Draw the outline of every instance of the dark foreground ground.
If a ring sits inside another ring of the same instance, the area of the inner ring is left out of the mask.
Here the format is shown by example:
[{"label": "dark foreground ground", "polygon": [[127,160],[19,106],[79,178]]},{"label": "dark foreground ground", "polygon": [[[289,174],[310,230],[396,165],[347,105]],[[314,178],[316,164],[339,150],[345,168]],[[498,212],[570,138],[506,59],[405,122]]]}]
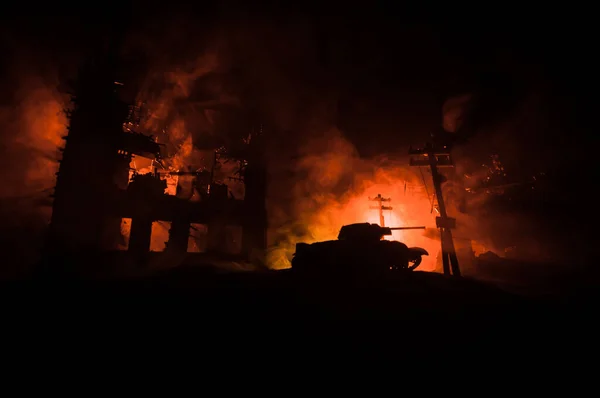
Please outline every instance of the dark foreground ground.
[{"label": "dark foreground ground", "polygon": [[1,288],[2,334],[13,336],[10,341],[46,342],[52,345],[73,344],[91,345],[97,349],[104,347],[138,347],[147,352],[157,350],[186,351],[199,348],[203,357],[227,357],[294,358],[367,358],[396,360],[410,357],[429,361],[435,358],[496,361],[526,357],[539,361],[546,357],[591,355],[597,348],[597,320],[599,297],[595,283],[581,283],[551,294],[517,294],[490,284],[465,278],[459,279],[432,273],[416,272],[383,280],[365,277],[348,280],[341,278],[322,279],[297,276],[288,271],[270,272],[223,272],[204,267],[184,267],[136,279],[94,281],[72,278],[45,277],[33,280],[5,283]]}]

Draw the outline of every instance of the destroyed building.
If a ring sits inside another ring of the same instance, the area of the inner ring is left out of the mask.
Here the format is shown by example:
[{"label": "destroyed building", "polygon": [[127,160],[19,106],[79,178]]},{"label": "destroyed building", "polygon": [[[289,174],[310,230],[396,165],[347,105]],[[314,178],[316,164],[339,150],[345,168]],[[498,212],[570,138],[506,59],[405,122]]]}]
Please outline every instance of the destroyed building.
[{"label": "destroyed building", "polygon": [[[266,185],[266,174],[263,150],[264,128],[259,122],[249,120],[244,129],[217,142],[194,142],[195,147],[213,153],[213,169],[193,170],[171,170],[162,168],[163,147],[155,138],[138,129],[139,104],[130,104],[123,100],[119,90],[127,83],[118,81],[115,72],[116,59],[110,56],[100,56],[84,64],[73,89],[73,105],[69,114],[70,124],[68,134],[63,137],[64,143],[53,198],[53,210],[45,252],[46,257],[62,260],[88,257],[94,253],[110,253],[144,261],[149,253],[153,224],[160,221],[170,225],[164,252],[183,254],[189,253],[190,232],[199,229],[192,227],[200,225],[207,233],[205,247],[201,251],[248,260],[260,261],[266,247],[267,218],[265,205]],[[188,198],[166,193],[166,177],[189,176],[200,199],[192,201]],[[232,106],[213,101],[200,105],[237,118],[249,114],[240,105]],[[234,174],[221,182],[216,179],[214,169],[222,161],[234,162],[238,166]],[[132,172],[130,164],[137,155],[153,161],[151,171],[144,173]],[[126,250],[116,253],[122,241],[122,221],[130,218],[130,230]],[[235,228],[240,231],[236,250],[226,243],[227,229]],[[235,197],[227,187],[229,180],[243,184],[244,197]]]}]

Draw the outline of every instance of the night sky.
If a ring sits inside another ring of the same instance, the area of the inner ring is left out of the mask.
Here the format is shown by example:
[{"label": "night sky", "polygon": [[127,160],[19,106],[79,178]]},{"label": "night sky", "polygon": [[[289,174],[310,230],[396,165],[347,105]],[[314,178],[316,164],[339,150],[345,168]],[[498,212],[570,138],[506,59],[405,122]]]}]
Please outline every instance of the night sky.
[{"label": "night sky", "polygon": [[[112,8],[88,10],[60,5],[26,12],[18,9],[3,17],[8,20],[2,26],[4,50],[3,68],[25,70],[31,69],[33,73],[53,73],[57,68],[62,75],[72,74],[73,65],[108,31],[124,30],[129,38],[126,60],[131,69],[122,71],[127,77],[142,76],[149,65],[185,62],[208,40],[237,31],[252,31],[249,45],[263,44],[256,58],[269,52],[264,62],[274,64],[286,80],[316,91],[334,90],[339,94],[340,122],[346,134],[366,153],[376,153],[407,141],[418,141],[439,122],[441,104],[449,95],[475,91],[481,94],[479,124],[494,123],[505,118],[527,93],[537,90],[545,99],[547,111],[554,119],[551,123],[573,126],[579,131],[590,122],[588,112],[594,108],[585,94],[591,91],[596,79],[593,75],[592,26],[583,19],[584,10],[545,10],[538,15],[526,10],[513,11],[508,7],[490,10],[462,7],[415,7],[394,3],[376,2],[369,5],[340,5],[332,2],[277,5],[258,3],[249,6],[230,2],[202,2],[192,5],[141,3],[121,4],[114,13],[107,11]],[[370,140],[364,140],[365,129],[370,129]],[[373,130],[381,135],[373,140]]]}]

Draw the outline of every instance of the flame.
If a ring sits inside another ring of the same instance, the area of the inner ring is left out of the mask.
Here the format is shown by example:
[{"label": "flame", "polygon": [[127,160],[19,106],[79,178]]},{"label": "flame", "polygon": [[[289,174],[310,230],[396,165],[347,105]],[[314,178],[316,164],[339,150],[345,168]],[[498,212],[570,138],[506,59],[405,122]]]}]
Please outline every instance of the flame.
[{"label": "flame", "polygon": [[165,250],[167,242],[169,238],[169,232],[171,223],[162,221],[156,221],[152,223],[150,251],[153,252],[161,252]]},{"label": "flame", "polygon": [[127,250],[129,245],[130,236],[132,219],[130,218],[122,218],[121,220],[121,224],[120,228],[121,230],[122,242],[118,245],[118,249],[121,250]]},{"label": "flame", "polygon": [[[342,225],[364,222],[380,224],[379,211],[370,207],[379,204],[368,199],[379,194],[387,198],[391,198],[391,202],[384,202],[386,206],[392,206],[392,210],[384,210],[385,226],[391,227],[412,226],[422,226],[435,229],[435,215],[432,211],[431,200],[422,182],[413,171],[406,167],[391,167],[389,168],[378,168],[373,172],[357,174],[353,190],[337,195],[313,191],[312,197],[297,200],[296,209],[301,209],[297,222],[306,228],[306,233],[295,234],[291,231],[287,231],[289,236],[286,241],[280,242],[270,249],[267,256],[270,267],[277,269],[290,268],[290,259],[295,249],[295,243],[302,242],[310,243],[336,239]],[[436,267],[436,257],[441,248],[437,234],[427,234],[422,230],[395,231],[384,239],[401,241],[410,246],[422,247],[431,255],[425,256],[419,270],[434,271]],[[339,153],[330,157],[321,158],[323,162],[312,162],[322,171],[317,180],[317,185],[330,185],[348,170],[341,166],[349,160]],[[308,184],[304,180],[301,185]]]},{"label": "flame", "polygon": [[176,154],[170,159],[168,161],[169,166],[175,170],[180,170],[191,163],[191,159],[193,151],[193,142],[191,134],[187,133],[186,135],[183,125],[179,128],[173,129],[173,135],[176,136],[184,137],[180,145]]},{"label": "flame", "polygon": [[[435,217],[430,210],[431,206],[426,194],[420,191],[419,187],[411,185],[413,192],[404,193],[405,180],[386,177],[386,171],[380,170],[373,180],[362,182],[366,185],[364,189],[354,193],[345,204],[336,211],[330,208],[323,209],[335,226],[335,235],[329,234],[329,239],[335,238],[342,225],[360,222],[380,223],[378,210],[369,208],[375,203],[367,199],[381,193],[383,197],[390,197],[392,202],[385,202],[393,209],[383,211],[385,225],[390,227],[413,226],[424,226],[428,228],[435,228]],[[430,257],[425,257],[420,269],[433,271],[435,267],[435,255],[440,248],[439,240],[425,236],[422,230],[393,231],[393,235],[384,237],[384,239],[402,241],[410,247],[415,246],[423,247],[430,253]]]}]

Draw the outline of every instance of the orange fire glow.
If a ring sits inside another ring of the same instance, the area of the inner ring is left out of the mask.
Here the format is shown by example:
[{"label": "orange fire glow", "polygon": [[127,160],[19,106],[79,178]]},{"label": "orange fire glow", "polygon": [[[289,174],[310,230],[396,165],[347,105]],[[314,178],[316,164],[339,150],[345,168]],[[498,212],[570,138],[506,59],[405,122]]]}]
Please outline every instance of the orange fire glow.
[{"label": "orange fire glow", "polygon": [[[11,149],[7,154],[14,159],[12,163],[14,167],[4,180],[3,193],[9,196],[16,196],[36,198],[48,197],[54,185],[61,155],[58,149],[65,145],[61,137],[66,135],[68,122],[64,109],[69,101],[67,97],[58,93],[41,82],[32,78],[23,88],[22,92],[27,94],[20,98],[16,109],[10,109],[11,120],[3,138]],[[42,215],[44,219],[49,220],[51,210],[49,206],[36,206],[22,209],[29,213],[34,213]]]},{"label": "orange fire glow", "polygon": [[379,194],[387,198],[391,198],[391,202],[385,202],[385,206],[391,206],[392,210],[383,211],[385,226],[389,227],[414,226],[425,226],[428,230],[393,231],[393,235],[384,239],[401,241],[410,246],[417,246],[426,249],[430,254],[424,258],[419,270],[432,271],[436,268],[436,257],[441,248],[437,234],[425,233],[435,229],[435,212],[432,212],[432,204],[423,183],[406,167],[389,170],[379,169],[368,177],[358,175],[360,188],[346,194],[339,198],[322,198],[321,204],[311,210],[308,205],[300,217],[309,231],[307,235],[293,238],[269,252],[268,260],[271,267],[277,269],[288,268],[297,242],[313,243],[319,241],[336,239],[340,228],[344,225],[363,222],[380,224],[379,211],[369,207],[379,204],[368,199]]},{"label": "orange fire glow", "polygon": [[[350,198],[344,208],[337,213],[330,214],[338,219],[333,221],[340,227],[346,224],[361,222],[380,223],[378,210],[369,208],[375,203],[368,201],[368,198],[381,194],[392,199],[388,204],[394,209],[383,211],[385,226],[396,227],[424,226],[428,228],[435,228],[435,215],[431,213],[431,204],[426,196],[418,186],[411,185],[411,192],[408,191],[408,182],[402,180],[392,181],[388,183],[381,183],[376,180],[368,184],[364,191],[357,193]],[[401,241],[409,246],[417,246],[425,248],[431,255],[424,259],[420,269],[432,271],[435,267],[435,257],[440,248],[439,240],[425,236],[423,230],[393,231],[392,236],[387,236],[383,239]],[[407,187],[407,193],[404,192],[405,183]]]}]

